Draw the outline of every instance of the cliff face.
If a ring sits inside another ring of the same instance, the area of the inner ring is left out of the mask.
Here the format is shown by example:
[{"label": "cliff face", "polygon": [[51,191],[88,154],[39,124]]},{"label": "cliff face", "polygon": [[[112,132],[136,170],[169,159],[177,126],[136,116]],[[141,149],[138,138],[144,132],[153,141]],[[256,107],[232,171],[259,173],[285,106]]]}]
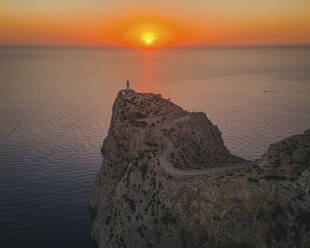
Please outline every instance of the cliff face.
[{"label": "cliff face", "polygon": [[293,136],[271,146],[259,161],[250,162],[231,154],[225,146],[218,128],[211,123],[203,113],[190,113],[158,95],[150,94],[139,94],[131,90],[119,92],[113,107],[113,113],[109,133],[103,144],[104,161],[98,174],[90,196],[90,206],[95,214],[91,235],[101,248],[128,247],[167,247],[171,248],[190,247],[282,247],[295,247],[310,248],[310,129],[299,135]]}]

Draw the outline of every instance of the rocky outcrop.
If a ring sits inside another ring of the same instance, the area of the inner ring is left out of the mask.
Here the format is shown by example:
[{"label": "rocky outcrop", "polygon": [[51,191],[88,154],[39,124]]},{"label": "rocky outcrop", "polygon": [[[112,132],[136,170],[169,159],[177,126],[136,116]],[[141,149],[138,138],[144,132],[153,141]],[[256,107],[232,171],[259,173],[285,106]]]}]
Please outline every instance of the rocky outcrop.
[{"label": "rocky outcrop", "polygon": [[90,206],[94,215],[91,235],[101,248],[128,247],[141,247],[178,248],[183,247],[224,248],[228,247],[283,248],[293,247],[310,248],[310,129],[303,134],[290,137],[271,146],[260,160],[253,162],[247,161],[231,154],[224,144],[219,131],[203,113],[191,113],[156,94],[140,94],[131,90],[120,92],[115,100],[110,128],[102,148],[104,158],[102,166],[96,177],[90,198]]}]

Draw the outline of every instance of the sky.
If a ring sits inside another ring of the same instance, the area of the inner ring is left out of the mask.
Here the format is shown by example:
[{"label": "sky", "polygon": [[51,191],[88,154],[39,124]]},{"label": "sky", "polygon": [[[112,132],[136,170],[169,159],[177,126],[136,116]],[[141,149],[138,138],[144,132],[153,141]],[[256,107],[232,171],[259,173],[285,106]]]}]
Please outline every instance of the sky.
[{"label": "sky", "polygon": [[123,46],[146,47],[177,46],[198,46],[287,45],[310,44],[310,0],[170,0],[43,0],[0,0],[0,45],[37,45],[60,46]]}]

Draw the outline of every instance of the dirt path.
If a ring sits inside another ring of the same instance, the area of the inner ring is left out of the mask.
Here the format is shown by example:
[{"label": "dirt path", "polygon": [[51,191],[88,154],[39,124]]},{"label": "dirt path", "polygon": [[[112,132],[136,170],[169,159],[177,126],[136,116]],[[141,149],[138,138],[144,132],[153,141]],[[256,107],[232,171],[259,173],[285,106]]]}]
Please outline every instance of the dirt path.
[{"label": "dirt path", "polygon": [[[180,176],[184,177],[195,176],[207,175],[230,170],[244,168],[253,166],[251,162],[243,163],[239,165],[231,166],[224,166],[213,168],[206,169],[202,170],[184,170],[175,168],[167,159],[169,153],[173,145],[171,141],[168,138],[161,134],[160,129],[172,124],[171,123],[167,121],[155,127],[155,134],[162,140],[163,140],[166,145],[165,149],[164,150],[160,155],[159,160],[160,158],[160,165],[164,168],[167,173],[168,174],[172,176]],[[184,116],[182,116],[173,120],[172,123],[174,123],[181,121],[188,118],[188,115]]]}]

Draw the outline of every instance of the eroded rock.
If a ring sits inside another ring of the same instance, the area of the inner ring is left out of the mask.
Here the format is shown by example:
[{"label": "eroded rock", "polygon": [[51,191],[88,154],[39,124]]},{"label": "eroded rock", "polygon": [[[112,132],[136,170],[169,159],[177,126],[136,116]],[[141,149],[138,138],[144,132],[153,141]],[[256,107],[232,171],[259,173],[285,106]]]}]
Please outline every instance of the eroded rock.
[{"label": "eroded rock", "polygon": [[175,248],[186,247],[221,248],[232,247],[261,248],[265,247],[280,248],[298,247],[305,248],[310,247],[310,172],[309,164],[310,159],[310,129],[303,134],[290,137],[272,145],[259,161],[250,162],[231,154],[224,144],[220,132],[203,113],[191,113],[156,94],[139,94],[130,90],[119,94],[115,101],[109,133],[105,140],[102,148],[104,159],[101,169],[98,173],[90,197],[90,206],[95,214],[91,235],[101,248],[125,247],[130,248],[142,247]]}]

